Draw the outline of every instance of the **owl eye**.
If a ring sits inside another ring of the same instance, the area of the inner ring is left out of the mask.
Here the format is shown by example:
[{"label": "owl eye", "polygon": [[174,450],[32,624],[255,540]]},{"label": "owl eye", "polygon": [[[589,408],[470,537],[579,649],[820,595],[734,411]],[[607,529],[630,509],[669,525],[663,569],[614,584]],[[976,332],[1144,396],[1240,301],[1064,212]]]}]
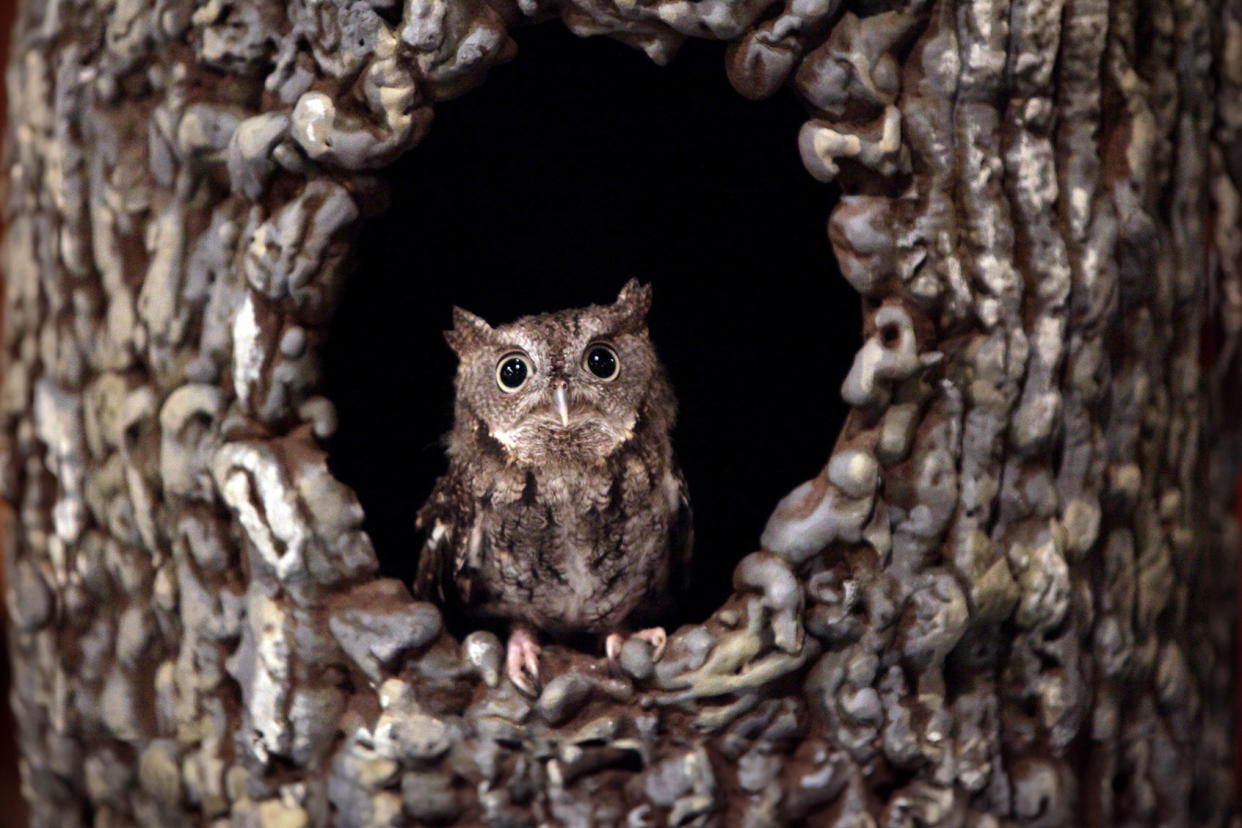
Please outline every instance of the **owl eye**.
[{"label": "owl eye", "polygon": [[584,366],[593,374],[599,378],[608,381],[614,380],[619,374],[619,359],[614,349],[606,345],[598,344],[590,347],[587,351],[584,358]]},{"label": "owl eye", "polygon": [[498,365],[496,374],[498,385],[503,392],[510,393],[517,391],[526,383],[528,377],[531,372],[527,358],[522,354],[511,353],[502,357]]}]

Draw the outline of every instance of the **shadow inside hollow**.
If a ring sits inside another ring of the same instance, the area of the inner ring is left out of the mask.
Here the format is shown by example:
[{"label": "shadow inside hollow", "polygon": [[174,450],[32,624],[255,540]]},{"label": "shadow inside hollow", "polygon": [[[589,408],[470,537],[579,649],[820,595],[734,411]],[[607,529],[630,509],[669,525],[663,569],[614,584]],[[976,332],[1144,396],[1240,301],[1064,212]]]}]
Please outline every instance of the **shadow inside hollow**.
[{"label": "shadow inside hollow", "polygon": [[518,32],[519,56],[466,96],[441,105],[428,138],[390,170],[391,207],[365,227],[357,243],[357,260],[324,351],[327,394],[337,403],[340,427],[331,447],[330,467],[359,494],[384,574],[410,581],[417,563],[414,514],[445,466],[439,437],[451,427],[454,357],[441,337],[456,303],[498,325],[522,315],[611,300],[631,275],[655,285],[650,330],[679,397],[681,417],[673,439],[692,491],[697,537],[694,588],[681,604],[683,622],[704,618],[730,593],[732,568],[756,546],[764,523],[780,496],[821,469],[845,415],[839,390],[859,341],[860,299],[837,272],[824,227],[837,190],[814,182],[799,162],[795,136],[806,115],[790,93],[759,103],[744,100],[726,83],[722,45],[691,41],[668,67],[653,66],[642,54],[609,40],[579,40],[555,23]]}]

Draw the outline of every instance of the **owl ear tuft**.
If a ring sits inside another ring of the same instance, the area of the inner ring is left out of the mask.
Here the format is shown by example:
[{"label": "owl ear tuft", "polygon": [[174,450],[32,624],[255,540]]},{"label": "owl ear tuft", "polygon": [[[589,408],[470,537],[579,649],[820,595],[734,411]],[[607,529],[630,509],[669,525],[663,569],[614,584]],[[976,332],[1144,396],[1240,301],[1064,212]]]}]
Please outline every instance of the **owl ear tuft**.
[{"label": "owl ear tuft", "polygon": [[488,339],[493,331],[492,327],[482,318],[455,305],[452,309],[453,322],[454,328],[444,332],[445,339],[459,357]]},{"label": "owl ear tuft", "polygon": [[636,279],[630,279],[622,288],[613,307],[618,311],[620,322],[626,327],[639,327],[644,324],[652,302],[652,289],[650,284],[643,285]]}]

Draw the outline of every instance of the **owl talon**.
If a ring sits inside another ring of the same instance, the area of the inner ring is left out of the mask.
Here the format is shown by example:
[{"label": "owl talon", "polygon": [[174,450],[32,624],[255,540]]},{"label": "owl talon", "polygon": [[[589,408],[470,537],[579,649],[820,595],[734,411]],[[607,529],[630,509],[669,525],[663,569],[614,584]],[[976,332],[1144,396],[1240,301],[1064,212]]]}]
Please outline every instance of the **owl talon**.
[{"label": "owl talon", "polygon": [[[653,649],[651,657],[652,662],[659,661],[663,654],[667,643],[667,634],[663,627],[653,627],[636,632],[633,637],[646,641]],[[619,659],[626,637],[619,633],[610,633],[605,640],[605,650],[609,664],[613,667],[619,667]]]},{"label": "owl talon", "polygon": [[538,658],[541,650],[534,631],[530,627],[516,624],[508,641],[506,663],[507,673],[513,684],[524,693],[531,696],[539,696],[540,675]]},{"label": "owl talon", "polygon": [[663,654],[667,643],[667,633],[663,627],[655,627],[641,630],[635,634],[635,636],[648,642],[653,648],[652,661],[659,661]]},{"label": "owl talon", "polygon": [[615,632],[608,635],[605,640],[605,648],[607,659],[610,665],[617,666],[621,650],[625,640],[624,636]]}]

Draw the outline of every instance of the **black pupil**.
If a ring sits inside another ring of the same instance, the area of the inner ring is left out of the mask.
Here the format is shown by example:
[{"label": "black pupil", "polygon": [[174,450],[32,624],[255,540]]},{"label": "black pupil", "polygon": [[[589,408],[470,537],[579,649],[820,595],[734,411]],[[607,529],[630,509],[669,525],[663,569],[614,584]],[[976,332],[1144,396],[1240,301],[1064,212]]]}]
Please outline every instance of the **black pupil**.
[{"label": "black pupil", "polygon": [[527,375],[527,368],[525,362],[519,358],[511,358],[503,363],[499,372],[501,383],[508,388],[517,388],[523,383]]},{"label": "black pupil", "polygon": [[601,378],[609,378],[613,376],[616,370],[616,359],[612,352],[604,348],[596,348],[589,353],[587,360],[588,366],[592,373]]}]

